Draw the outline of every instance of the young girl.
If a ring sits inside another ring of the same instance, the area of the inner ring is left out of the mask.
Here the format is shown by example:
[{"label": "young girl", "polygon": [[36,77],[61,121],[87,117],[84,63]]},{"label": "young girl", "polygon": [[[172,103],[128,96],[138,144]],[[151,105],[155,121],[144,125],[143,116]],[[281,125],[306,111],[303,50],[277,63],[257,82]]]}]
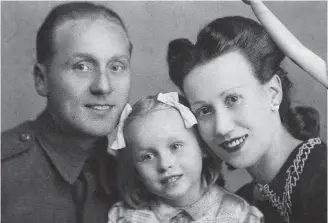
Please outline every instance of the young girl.
[{"label": "young girl", "polygon": [[[119,171],[118,176],[119,188],[124,201],[116,203],[109,212],[109,222],[150,222],[154,223],[159,222],[181,223],[188,222],[261,222],[262,215],[256,208],[251,206],[241,198],[219,187],[215,182],[219,179],[220,167],[220,161],[211,154],[207,147],[201,139],[194,125],[197,121],[189,109],[179,102],[178,93],[172,92],[142,99],[136,103],[125,121],[120,122],[117,141],[113,143],[112,149],[118,149]],[[129,112],[128,108],[122,114],[122,121]]]},{"label": "young girl", "polygon": [[310,50],[299,42],[293,35],[275,16],[260,0],[243,0],[246,4],[250,5],[255,15],[264,27],[269,34],[272,39],[284,54],[288,57],[301,68],[309,74],[320,83],[328,89],[328,80],[327,65],[325,61]]}]

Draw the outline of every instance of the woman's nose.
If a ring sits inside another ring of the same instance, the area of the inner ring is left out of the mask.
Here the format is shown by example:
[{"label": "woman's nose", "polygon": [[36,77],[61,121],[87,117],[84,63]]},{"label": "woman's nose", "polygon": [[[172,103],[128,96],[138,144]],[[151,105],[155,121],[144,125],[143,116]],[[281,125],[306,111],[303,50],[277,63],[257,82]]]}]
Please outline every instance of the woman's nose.
[{"label": "woman's nose", "polygon": [[224,136],[226,135],[233,130],[234,124],[233,116],[229,110],[225,108],[218,112],[216,112],[215,119],[215,133],[218,135]]}]

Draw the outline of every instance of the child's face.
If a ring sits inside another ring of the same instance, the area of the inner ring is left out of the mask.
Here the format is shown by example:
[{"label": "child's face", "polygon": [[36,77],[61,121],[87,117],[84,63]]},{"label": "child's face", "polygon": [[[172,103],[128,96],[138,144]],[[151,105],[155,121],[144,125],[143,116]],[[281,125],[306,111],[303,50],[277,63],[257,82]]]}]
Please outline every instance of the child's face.
[{"label": "child's face", "polygon": [[190,204],[199,198],[202,192],[201,182],[202,162],[202,152],[197,140],[192,130],[185,128],[182,118],[177,110],[172,108],[162,110],[154,111],[133,121],[128,125],[126,133],[128,143],[131,147],[136,168],[142,179],[147,189],[154,194],[159,196],[165,200],[170,204],[179,205],[186,205]]}]

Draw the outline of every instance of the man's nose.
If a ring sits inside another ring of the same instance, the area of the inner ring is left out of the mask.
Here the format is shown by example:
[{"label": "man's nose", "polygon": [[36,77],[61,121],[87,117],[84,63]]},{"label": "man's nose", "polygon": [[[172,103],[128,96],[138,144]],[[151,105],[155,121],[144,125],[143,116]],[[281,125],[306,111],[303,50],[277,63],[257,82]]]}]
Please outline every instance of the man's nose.
[{"label": "man's nose", "polygon": [[99,72],[94,78],[92,83],[90,87],[90,90],[92,94],[101,95],[110,93],[113,90],[111,81],[110,76],[110,74],[108,74],[105,72]]}]

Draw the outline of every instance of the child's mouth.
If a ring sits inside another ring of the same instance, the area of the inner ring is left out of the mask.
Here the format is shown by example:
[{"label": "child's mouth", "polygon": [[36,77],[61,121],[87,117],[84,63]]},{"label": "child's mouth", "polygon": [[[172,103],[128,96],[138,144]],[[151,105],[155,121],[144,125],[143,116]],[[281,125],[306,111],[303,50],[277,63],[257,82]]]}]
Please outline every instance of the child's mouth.
[{"label": "child's mouth", "polygon": [[182,174],[180,175],[174,175],[167,177],[165,177],[165,178],[161,180],[161,183],[166,186],[168,186],[172,185],[179,180],[182,176]]}]

